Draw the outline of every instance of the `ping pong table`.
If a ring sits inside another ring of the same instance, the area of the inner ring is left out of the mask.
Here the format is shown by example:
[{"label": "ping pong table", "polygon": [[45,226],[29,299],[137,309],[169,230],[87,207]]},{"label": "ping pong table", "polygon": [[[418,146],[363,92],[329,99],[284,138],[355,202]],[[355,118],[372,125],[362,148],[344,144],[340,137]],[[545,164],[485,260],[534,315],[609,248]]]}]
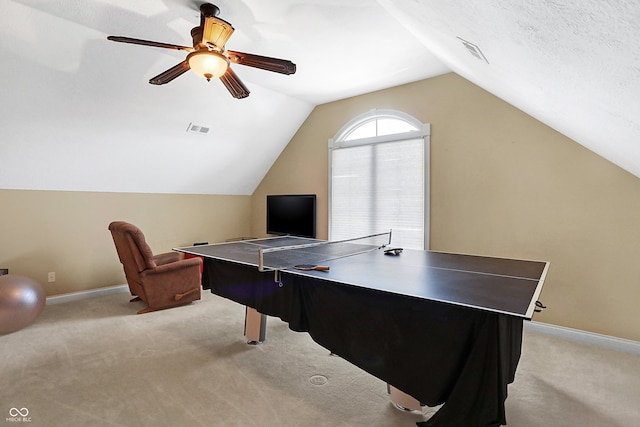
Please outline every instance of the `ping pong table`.
[{"label": "ping pong table", "polygon": [[[514,380],[522,344],[522,322],[532,318],[549,266],[547,262],[531,261],[407,249],[386,254],[387,244],[370,244],[362,252],[349,247],[350,254],[341,253],[340,246],[318,240],[286,236],[174,249],[204,258],[203,288],[246,306],[245,335],[252,341],[264,341],[266,316],[280,317],[293,331],[306,332],[321,346],[386,382],[393,402],[407,409],[442,405],[432,417],[418,425],[431,426],[496,426],[506,424],[505,403],[508,384]],[[313,264],[323,262],[323,270],[298,269],[299,259],[296,252]],[[288,253],[292,258],[288,263],[278,258]]]}]

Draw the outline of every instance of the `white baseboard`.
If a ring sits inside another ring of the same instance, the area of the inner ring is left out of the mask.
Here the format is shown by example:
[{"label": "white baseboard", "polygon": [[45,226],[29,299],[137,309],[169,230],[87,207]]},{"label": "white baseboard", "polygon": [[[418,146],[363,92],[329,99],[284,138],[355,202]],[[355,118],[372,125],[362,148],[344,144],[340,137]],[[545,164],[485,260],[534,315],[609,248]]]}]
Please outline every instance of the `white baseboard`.
[{"label": "white baseboard", "polygon": [[119,285],[94,289],[90,290],[70,293],[48,297],[45,304],[50,305],[97,297],[118,293],[129,292],[129,287],[126,285]]},{"label": "white baseboard", "polygon": [[524,330],[552,336],[558,338],[581,343],[633,354],[640,355],[640,342],[580,330],[538,322],[532,321],[530,322],[524,322]]}]

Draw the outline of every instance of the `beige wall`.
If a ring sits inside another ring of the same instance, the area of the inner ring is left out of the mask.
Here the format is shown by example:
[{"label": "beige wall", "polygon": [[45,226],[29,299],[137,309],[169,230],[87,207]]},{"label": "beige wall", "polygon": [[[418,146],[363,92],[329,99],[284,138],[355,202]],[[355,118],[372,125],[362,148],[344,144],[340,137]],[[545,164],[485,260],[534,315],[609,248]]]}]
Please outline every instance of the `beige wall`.
[{"label": "beige wall", "polygon": [[[142,229],[154,253],[166,252],[177,246],[184,246],[203,241],[216,242],[249,234],[251,196],[221,196],[39,191],[0,190],[0,268],[9,268],[11,274],[27,275],[42,284],[49,296],[127,283],[107,227],[112,220],[123,220],[133,223]],[[47,272],[56,272],[56,283],[47,283]]]},{"label": "beige wall", "polygon": [[434,78],[317,107],[299,130],[253,195],[252,206],[252,234],[265,235],[264,196],[269,193],[318,193],[318,237],[327,237],[327,141],[349,120],[373,108],[401,110],[432,126],[431,149],[431,249],[437,250],[551,261],[551,269],[540,299],[549,307],[533,320],[640,341],[640,312],[637,308],[640,292],[640,180],[455,74],[449,74]]}]

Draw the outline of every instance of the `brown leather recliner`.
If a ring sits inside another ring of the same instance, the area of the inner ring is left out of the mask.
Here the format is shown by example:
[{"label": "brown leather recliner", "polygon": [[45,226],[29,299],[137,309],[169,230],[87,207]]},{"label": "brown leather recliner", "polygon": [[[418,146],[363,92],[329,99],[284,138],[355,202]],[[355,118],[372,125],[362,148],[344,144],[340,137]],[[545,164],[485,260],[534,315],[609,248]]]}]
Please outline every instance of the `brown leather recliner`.
[{"label": "brown leather recliner", "polygon": [[178,253],[165,253],[154,256],[141,230],[134,225],[123,221],[114,221],[109,226],[118,255],[123,266],[131,294],[135,296],[131,301],[143,300],[149,307],[137,312],[140,314],[188,304],[201,298],[201,281],[200,266],[202,262],[201,258],[182,259]]}]

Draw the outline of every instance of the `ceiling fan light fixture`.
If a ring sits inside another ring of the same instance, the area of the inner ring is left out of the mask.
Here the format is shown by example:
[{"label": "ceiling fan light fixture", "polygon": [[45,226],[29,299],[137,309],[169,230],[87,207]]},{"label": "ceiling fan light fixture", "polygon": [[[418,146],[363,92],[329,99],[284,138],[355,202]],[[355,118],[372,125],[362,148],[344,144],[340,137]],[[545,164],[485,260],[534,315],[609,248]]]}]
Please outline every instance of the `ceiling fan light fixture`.
[{"label": "ceiling fan light fixture", "polygon": [[211,3],[200,4],[200,25],[191,29],[192,47],[121,36],[108,36],[107,39],[115,42],[126,43],[190,52],[187,57],[178,64],[149,79],[149,83],[155,85],[165,85],[190,70],[209,81],[213,78],[218,78],[234,98],[239,99],[246,98],[251,92],[241,81],[230,66],[231,61],[232,63],[287,75],[296,73],[296,66],[292,61],[247,53],[225,50],[225,44],[234,31],[233,27],[230,23],[218,18],[219,8]]},{"label": "ceiling fan light fixture", "polygon": [[229,65],[229,61],[227,57],[215,51],[203,50],[199,50],[191,53],[187,57],[190,69],[196,74],[209,80],[212,78],[218,78],[225,74]]}]

